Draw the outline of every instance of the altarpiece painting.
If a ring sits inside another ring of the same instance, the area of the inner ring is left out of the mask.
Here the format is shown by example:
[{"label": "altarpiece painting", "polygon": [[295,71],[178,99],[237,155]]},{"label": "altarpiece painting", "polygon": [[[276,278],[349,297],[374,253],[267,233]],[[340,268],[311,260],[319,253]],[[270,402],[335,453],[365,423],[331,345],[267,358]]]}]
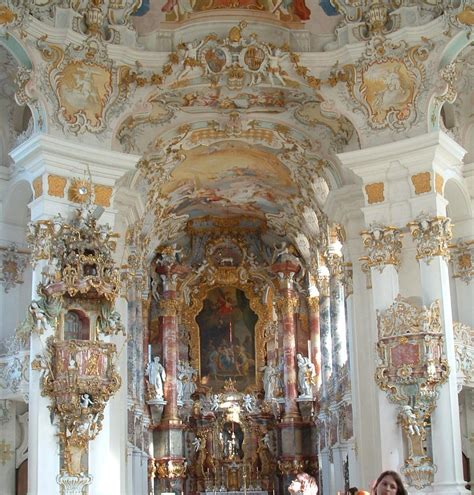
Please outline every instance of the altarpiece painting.
[{"label": "altarpiece painting", "polygon": [[249,301],[243,291],[235,287],[218,287],[210,290],[206,296],[201,312],[197,315],[196,320],[199,328],[200,361],[201,383],[216,390],[222,389],[224,382],[230,378],[235,382],[235,386],[238,391],[243,391],[256,383],[256,376],[255,326],[258,318],[250,306]]}]

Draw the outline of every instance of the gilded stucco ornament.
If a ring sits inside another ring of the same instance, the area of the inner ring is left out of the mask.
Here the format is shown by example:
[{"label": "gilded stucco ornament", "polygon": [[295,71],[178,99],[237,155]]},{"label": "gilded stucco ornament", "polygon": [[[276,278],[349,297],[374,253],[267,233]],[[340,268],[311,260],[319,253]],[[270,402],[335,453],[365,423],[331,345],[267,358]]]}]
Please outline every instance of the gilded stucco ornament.
[{"label": "gilded stucco ornament", "polygon": [[474,240],[467,241],[461,240],[455,244],[449,246],[450,252],[450,257],[453,267],[453,278],[460,278],[466,285],[470,284],[474,275],[474,268],[473,264],[474,254]]},{"label": "gilded stucco ornament", "polygon": [[463,386],[472,387],[474,383],[474,329],[468,325],[458,322],[453,322],[453,328],[455,349],[456,367],[458,382],[458,392],[460,392]]},{"label": "gilded stucco ornament", "polygon": [[127,85],[119,84],[124,67],[117,68],[108,56],[106,46],[99,40],[92,37],[87,38],[81,45],[70,44],[64,49],[60,46],[48,43],[44,37],[37,41],[37,46],[47,67],[42,78],[42,83],[45,93],[57,108],[54,117],[58,126],[66,129],[73,134],[80,134],[85,132],[98,133],[102,132],[107,128],[109,113],[118,111],[125,102],[129,89]]},{"label": "gilded stucco ornament", "polygon": [[121,267],[121,274],[123,287],[127,291],[134,288],[141,294],[142,298],[146,299],[148,295],[148,276],[149,268],[147,260],[147,251],[149,244],[149,238],[143,232],[143,222],[140,221],[128,228],[126,235],[125,242],[127,257],[127,264]]},{"label": "gilded stucco ornament", "polygon": [[432,261],[433,257],[441,256],[449,261],[449,242],[452,237],[452,227],[450,219],[446,217],[432,217],[422,212],[416,220],[408,224],[411,233],[416,246],[417,252],[416,259],[423,260],[428,264]]},{"label": "gilded stucco ornament", "polygon": [[370,225],[368,230],[361,233],[363,244],[367,251],[368,255],[363,261],[367,260],[368,267],[376,267],[381,273],[386,265],[393,265],[398,269],[401,262],[402,239],[403,235],[398,228],[374,223]]},{"label": "gilded stucco ornament", "polygon": [[28,262],[28,257],[29,253],[19,249],[15,243],[11,243],[8,247],[0,247],[0,281],[4,288],[5,293],[7,293],[17,285],[23,283],[23,274]]},{"label": "gilded stucco ornament", "polygon": [[356,109],[363,112],[367,119],[368,125],[373,129],[383,129],[388,127],[393,130],[403,130],[411,127],[417,118],[416,103],[419,95],[426,85],[425,69],[423,63],[428,56],[434,45],[428,40],[423,38],[423,43],[411,47],[404,41],[395,42],[375,35],[368,43],[365,51],[357,64],[344,66],[345,82],[351,99],[357,105]]},{"label": "gilded stucco ornament", "polygon": [[386,391],[389,400],[399,406],[398,420],[406,436],[408,444],[408,455],[405,460],[405,465],[402,470],[410,485],[420,489],[432,483],[435,470],[432,460],[426,454],[426,439],[425,424],[435,408],[440,386],[447,380],[450,371],[446,358],[444,348],[445,344],[440,312],[440,301],[433,302],[430,307],[419,307],[412,305],[399,295],[387,310],[377,312],[378,341],[377,350],[379,360],[374,379],[381,390]]}]

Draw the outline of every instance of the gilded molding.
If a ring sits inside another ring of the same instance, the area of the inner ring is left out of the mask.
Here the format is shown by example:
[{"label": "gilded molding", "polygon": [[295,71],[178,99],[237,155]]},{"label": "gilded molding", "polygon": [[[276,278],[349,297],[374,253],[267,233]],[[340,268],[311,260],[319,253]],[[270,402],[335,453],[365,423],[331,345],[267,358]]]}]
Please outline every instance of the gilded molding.
[{"label": "gilded molding", "polygon": [[398,269],[401,262],[401,257],[402,241],[403,235],[399,229],[394,227],[375,224],[370,225],[368,230],[361,233],[364,246],[368,252],[367,263],[369,267],[377,267],[381,273],[386,265],[393,265]]},{"label": "gilded molding", "polygon": [[422,259],[429,263],[436,256],[443,256],[448,262],[449,258],[449,242],[452,237],[452,228],[450,219],[446,217],[431,217],[423,213],[414,221],[407,225],[411,233],[417,249],[417,253],[416,257],[418,260]]},{"label": "gilded molding", "polygon": [[365,184],[365,189],[367,197],[368,204],[372,204],[379,203],[385,201],[384,194],[384,184],[382,181],[377,183]]},{"label": "gilded molding", "polygon": [[430,172],[422,172],[411,177],[412,182],[415,190],[415,194],[417,195],[429,192],[431,191],[431,176]]},{"label": "gilded molding", "polygon": [[66,184],[67,182],[67,178],[61,176],[53,175],[48,175],[48,194],[51,196],[60,197],[64,197]]},{"label": "gilded molding", "polygon": [[32,184],[34,193],[34,198],[36,199],[40,197],[43,193],[43,187],[42,176],[39,176],[34,179]]},{"label": "gilded molding", "polygon": [[444,181],[443,177],[437,173],[435,173],[435,190],[438,194],[443,195],[443,191]]},{"label": "gilded molding", "polygon": [[113,188],[110,186],[95,184],[94,186],[95,200],[95,204],[105,207],[111,207],[111,199],[113,192]]}]

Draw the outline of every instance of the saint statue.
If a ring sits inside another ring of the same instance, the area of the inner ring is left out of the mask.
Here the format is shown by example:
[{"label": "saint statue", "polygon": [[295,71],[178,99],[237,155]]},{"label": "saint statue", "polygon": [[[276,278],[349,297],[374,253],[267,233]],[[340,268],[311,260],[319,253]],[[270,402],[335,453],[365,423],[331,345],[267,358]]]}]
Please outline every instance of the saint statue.
[{"label": "saint statue", "polygon": [[155,398],[161,400],[163,399],[164,383],[166,379],[166,372],[163,366],[160,362],[159,356],[155,356],[152,362],[149,363],[145,373],[149,380],[149,383],[155,387],[156,393]]},{"label": "saint statue", "polygon": [[315,371],[315,367],[308,357],[304,357],[299,353],[297,354],[298,374],[298,384],[300,395],[300,397],[312,397],[312,389],[313,381],[316,375]]}]

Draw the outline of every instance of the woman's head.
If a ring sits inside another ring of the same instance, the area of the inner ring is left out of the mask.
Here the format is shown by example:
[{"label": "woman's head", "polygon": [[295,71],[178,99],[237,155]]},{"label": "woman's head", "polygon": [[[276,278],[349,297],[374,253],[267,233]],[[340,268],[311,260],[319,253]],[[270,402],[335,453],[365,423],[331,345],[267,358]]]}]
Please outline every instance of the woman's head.
[{"label": "woman's head", "polygon": [[403,483],[399,474],[394,471],[383,471],[379,476],[375,484],[374,489],[374,495],[407,495],[407,491],[404,487]]}]

